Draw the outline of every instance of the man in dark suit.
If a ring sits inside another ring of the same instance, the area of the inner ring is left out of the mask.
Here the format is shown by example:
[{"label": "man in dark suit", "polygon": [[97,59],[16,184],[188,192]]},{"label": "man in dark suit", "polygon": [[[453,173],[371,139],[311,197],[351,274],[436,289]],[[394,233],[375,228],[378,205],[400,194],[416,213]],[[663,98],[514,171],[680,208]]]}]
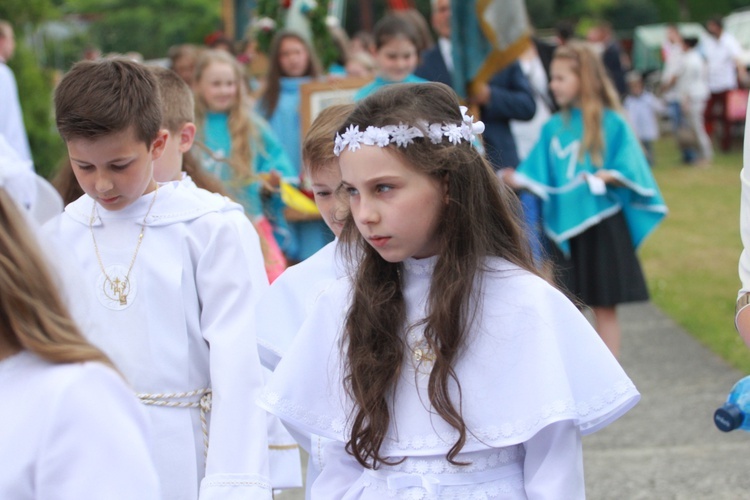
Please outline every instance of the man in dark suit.
[{"label": "man in dark suit", "polygon": [[442,83],[451,86],[451,73],[453,69],[451,47],[451,9],[450,0],[431,0],[431,24],[438,37],[437,43],[421,55],[421,65],[415,70],[415,75],[428,80]]},{"label": "man in dark suit", "polygon": [[[480,106],[481,118],[485,123],[486,128],[483,136],[488,159],[496,170],[505,167],[516,167],[519,162],[515,143],[510,128],[510,120],[530,120],[534,115],[536,108],[532,89],[519,64],[515,62],[510,66],[494,75],[488,83],[482,87],[478,95],[472,97],[472,102]],[[451,46],[451,11],[450,0],[431,0],[431,20],[433,28],[438,36],[438,44],[423,53],[422,62],[415,72],[416,75],[426,79],[451,85],[451,72],[453,68]]]}]

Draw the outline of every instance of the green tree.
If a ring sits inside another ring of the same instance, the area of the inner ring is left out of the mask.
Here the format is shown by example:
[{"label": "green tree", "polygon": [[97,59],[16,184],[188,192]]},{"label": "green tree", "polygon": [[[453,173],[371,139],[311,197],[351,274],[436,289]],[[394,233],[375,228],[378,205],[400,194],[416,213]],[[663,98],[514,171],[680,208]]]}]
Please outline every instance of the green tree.
[{"label": "green tree", "polygon": [[72,0],[66,3],[66,13],[88,15],[93,21],[90,27],[91,40],[105,53],[112,52],[123,53],[133,51],[140,53],[147,59],[165,57],[170,46],[183,43],[202,43],[204,37],[217,29],[221,24],[221,3],[213,0]]},{"label": "green tree", "polygon": [[3,0],[0,4],[0,18],[7,20],[13,25],[16,33],[17,43],[15,55],[7,64],[13,70],[17,83],[24,121],[36,169],[40,175],[49,175],[64,154],[64,146],[55,129],[52,112],[52,95],[54,75],[52,71],[42,67],[37,56],[26,43],[25,32],[32,32],[40,23],[60,16],[56,6],[51,0]]}]

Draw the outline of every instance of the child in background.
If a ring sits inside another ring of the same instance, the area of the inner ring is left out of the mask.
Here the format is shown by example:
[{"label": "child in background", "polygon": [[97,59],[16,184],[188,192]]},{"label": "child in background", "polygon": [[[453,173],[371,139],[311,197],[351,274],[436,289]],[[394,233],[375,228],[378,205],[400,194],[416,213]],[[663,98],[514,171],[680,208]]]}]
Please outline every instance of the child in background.
[{"label": "child in background", "polygon": [[616,304],[648,300],[648,292],[635,250],[665,216],[667,210],[638,140],[620,113],[619,99],[598,57],[584,43],[570,42],[555,52],[551,68],[551,90],[562,111],[554,115],[543,128],[539,142],[517,170],[517,175],[505,177],[514,186],[528,188],[542,199],[542,218],[545,232],[554,244],[552,254],[562,273],[561,280],[565,287],[584,304],[592,308],[599,334],[616,357],[620,352],[621,335],[616,313]]},{"label": "child in background", "polygon": [[361,102],[338,131],[335,147],[350,208],[341,237],[351,264],[356,264],[355,276],[339,279],[322,294],[275,371],[260,401],[300,435],[320,436],[315,452],[323,468],[311,488],[311,498],[491,498],[585,498],[581,436],[602,428],[630,409],[639,399],[638,392],[581,313],[561,293],[536,274],[528,243],[524,240],[515,196],[501,187],[490,166],[471,143],[484,127],[461,112],[456,94],[442,83],[388,86]]},{"label": "child in background", "polygon": [[372,55],[363,51],[355,53],[348,58],[345,68],[346,74],[349,77],[355,78],[370,79],[374,77],[376,70],[376,62]]},{"label": "child in background", "polygon": [[419,56],[420,39],[416,29],[411,22],[402,16],[391,14],[382,18],[375,26],[373,33],[376,47],[375,58],[378,68],[378,74],[374,81],[358,90],[355,96],[355,100],[360,100],[369,95],[381,87],[393,83],[419,83],[427,81],[412,74],[417,67]]},{"label": "child in background", "polygon": [[[289,31],[280,31],[274,38],[270,52],[270,67],[264,92],[258,104],[259,111],[265,117],[281,143],[294,168],[294,178],[289,180],[297,185],[302,185],[303,189],[309,189],[302,175],[300,105],[300,86],[317,78],[322,74],[318,60],[308,43],[299,34]],[[309,220],[287,209],[286,214],[296,251],[287,254],[291,261],[303,261],[319,250],[333,239],[333,236],[319,216],[315,219]]]},{"label": "child in background", "polygon": [[[0,387],[6,400],[13,403],[0,414],[0,468],[0,498],[23,500],[60,498],[69,499],[133,498],[160,500],[159,482],[149,451],[147,422],[142,408],[104,354],[85,340],[68,312],[57,286],[60,280],[53,275],[32,228],[35,224],[14,204],[2,180],[0,186]],[[75,284],[63,282],[71,293]]]},{"label": "child in background", "polygon": [[162,119],[159,91],[154,76],[145,66],[125,60],[112,59],[99,62],[79,62],[65,75],[55,91],[55,108],[58,131],[66,142],[74,173],[86,194],[66,207],[65,213],[45,225],[45,231],[62,241],[84,270],[80,285],[96,294],[90,313],[104,328],[90,334],[90,340],[108,354],[146,406],[152,429],[151,448],[165,499],[197,499],[230,498],[270,498],[265,414],[251,402],[263,383],[252,322],[254,302],[267,287],[258,240],[248,221],[243,229],[221,214],[227,202],[220,199],[212,203],[181,183],[157,184],[152,175],[153,161],[162,155],[169,134],[160,128]]},{"label": "child in background", "polygon": [[205,169],[223,182],[224,187],[231,197],[243,205],[247,214],[270,245],[274,242],[287,255],[292,255],[296,250],[284,214],[284,205],[279,192],[280,178],[296,178],[294,169],[280,142],[267,123],[251,109],[242,80],[242,72],[236,60],[225,51],[209,50],[204,52],[197,62],[195,87],[196,107],[197,142],[205,148],[200,161]]},{"label": "child in background", "polygon": [[[195,137],[196,129],[194,122],[194,100],[192,91],[185,83],[175,77],[176,73],[165,68],[155,66],[150,68],[155,75],[162,99],[163,122],[161,127],[169,133],[164,153],[154,163],[154,178],[158,182],[180,181],[188,186],[202,188],[198,193],[206,194],[205,190],[222,195],[226,194],[221,181],[204,171],[200,164],[190,152]],[[261,243],[266,271],[270,281],[281,274],[286,267],[286,261],[271,234],[267,235],[271,242],[256,228]],[[231,219],[246,219],[244,212],[237,215],[233,212],[238,205],[226,204]],[[240,225],[245,226],[244,220]]]},{"label": "child in background", "polygon": [[[260,358],[265,367],[273,370],[285,352],[290,348],[299,329],[312,310],[315,302],[322,292],[345,273],[344,264],[338,252],[338,240],[335,240],[303,262],[289,268],[274,283],[257,305],[257,328]],[[346,201],[338,192],[341,178],[337,157],[333,153],[333,137],[353,109],[353,105],[333,105],[324,109],[314,121],[303,143],[303,158],[306,174],[310,176],[316,203],[326,224],[338,238],[349,210]],[[309,455],[306,484],[309,498],[309,488],[319,473],[322,466],[313,450],[320,444],[317,436],[308,436],[299,442]]]},{"label": "child in background", "polygon": [[712,142],[705,126],[705,115],[707,104],[711,96],[711,92],[708,83],[708,68],[705,60],[697,48],[698,42],[698,37],[684,37],[683,42],[683,54],[680,60],[681,64],[676,76],[675,86],[679,97],[686,128],[690,131],[688,135],[695,139],[699,155],[691,154],[689,158],[696,166],[707,167],[711,165],[714,154]]},{"label": "child in background", "polygon": [[629,92],[623,103],[627,118],[643,148],[650,166],[654,166],[653,142],[659,138],[659,129],[658,116],[665,111],[665,106],[654,94],[644,88],[644,83],[640,73],[632,72],[627,75],[627,80]]},{"label": "child in background", "polygon": [[[321,291],[333,281],[344,274],[343,264],[337,256],[338,240],[334,240],[305,261],[287,269],[258,303],[258,310],[265,312],[257,316],[258,325],[258,339],[262,364],[274,370],[284,352],[290,347],[295,335]],[[353,105],[333,105],[324,109],[314,121],[303,143],[303,158],[306,174],[310,176],[316,204],[326,224],[338,239],[348,212],[347,203],[338,192],[341,179],[337,158],[333,153],[333,137],[353,109]]]},{"label": "child in background", "polygon": [[168,51],[168,57],[170,61],[170,68],[174,71],[190,86],[193,84],[193,80],[195,69],[195,64],[201,49],[195,45],[189,44],[181,44],[170,47]]},{"label": "child in background", "polygon": [[[242,232],[252,230],[241,206],[218,194],[223,194],[220,183],[202,170],[191,158],[185,158],[193,142],[195,132],[194,117],[194,101],[192,92],[176,73],[168,69],[159,67],[149,67],[156,78],[162,100],[162,128],[167,130],[169,134],[163,155],[154,162],[154,178],[159,182],[177,181],[194,190],[194,193],[220,208],[220,212],[228,221],[236,226],[238,232]],[[299,452],[295,442],[275,417],[268,415],[269,465],[271,476],[271,484],[274,489],[296,488],[302,486]],[[191,166],[187,168],[193,174],[188,174],[184,169],[186,160]],[[273,271],[266,260],[267,273]],[[277,273],[284,272],[282,267]],[[214,183],[219,184],[218,191]]]}]

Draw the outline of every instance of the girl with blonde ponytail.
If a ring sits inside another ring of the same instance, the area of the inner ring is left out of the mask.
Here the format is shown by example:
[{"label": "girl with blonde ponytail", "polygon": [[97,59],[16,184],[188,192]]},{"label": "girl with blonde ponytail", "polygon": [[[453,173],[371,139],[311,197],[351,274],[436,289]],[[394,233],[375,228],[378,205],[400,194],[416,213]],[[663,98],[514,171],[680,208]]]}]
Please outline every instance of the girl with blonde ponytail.
[{"label": "girl with blonde ponytail", "polygon": [[506,174],[506,179],[516,187],[526,187],[542,199],[543,230],[551,241],[550,251],[560,270],[561,284],[581,302],[592,308],[599,334],[616,357],[620,349],[620,328],[616,314],[617,304],[648,300],[648,293],[636,250],[663,218],[667,210],[638,139],[622,115],[618,96],[598,56],[584,42],[572,42],[557,49],[552,62],[550,88],[561,110],[545,124],[537,144],[514,174]]}]

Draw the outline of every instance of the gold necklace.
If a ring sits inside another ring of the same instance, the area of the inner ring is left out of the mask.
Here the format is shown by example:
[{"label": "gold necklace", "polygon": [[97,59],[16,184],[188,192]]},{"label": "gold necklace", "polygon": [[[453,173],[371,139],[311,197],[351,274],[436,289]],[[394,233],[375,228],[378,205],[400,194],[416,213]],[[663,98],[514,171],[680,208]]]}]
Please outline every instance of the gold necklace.
[{"label": "gold necklace", "polygon": [[130,282],[129,277],[137,257],[142,241],[144,234],[146,220],[155,202],[159,187],[157,183],[150,205],[142,221],[142,225],[135,250],[125,277],[121,280],[116,276],[114,280],[108,275],[103,264],[93,230],[93,224],[95,217],[97,203],[94,201],[90,218],[89,227],[98,263],[101,271],[105,278],[103,289],[104,294],[110,299],[119,301],[119,305],[123,306],[127,306],[127,298],[130,291]]}]

